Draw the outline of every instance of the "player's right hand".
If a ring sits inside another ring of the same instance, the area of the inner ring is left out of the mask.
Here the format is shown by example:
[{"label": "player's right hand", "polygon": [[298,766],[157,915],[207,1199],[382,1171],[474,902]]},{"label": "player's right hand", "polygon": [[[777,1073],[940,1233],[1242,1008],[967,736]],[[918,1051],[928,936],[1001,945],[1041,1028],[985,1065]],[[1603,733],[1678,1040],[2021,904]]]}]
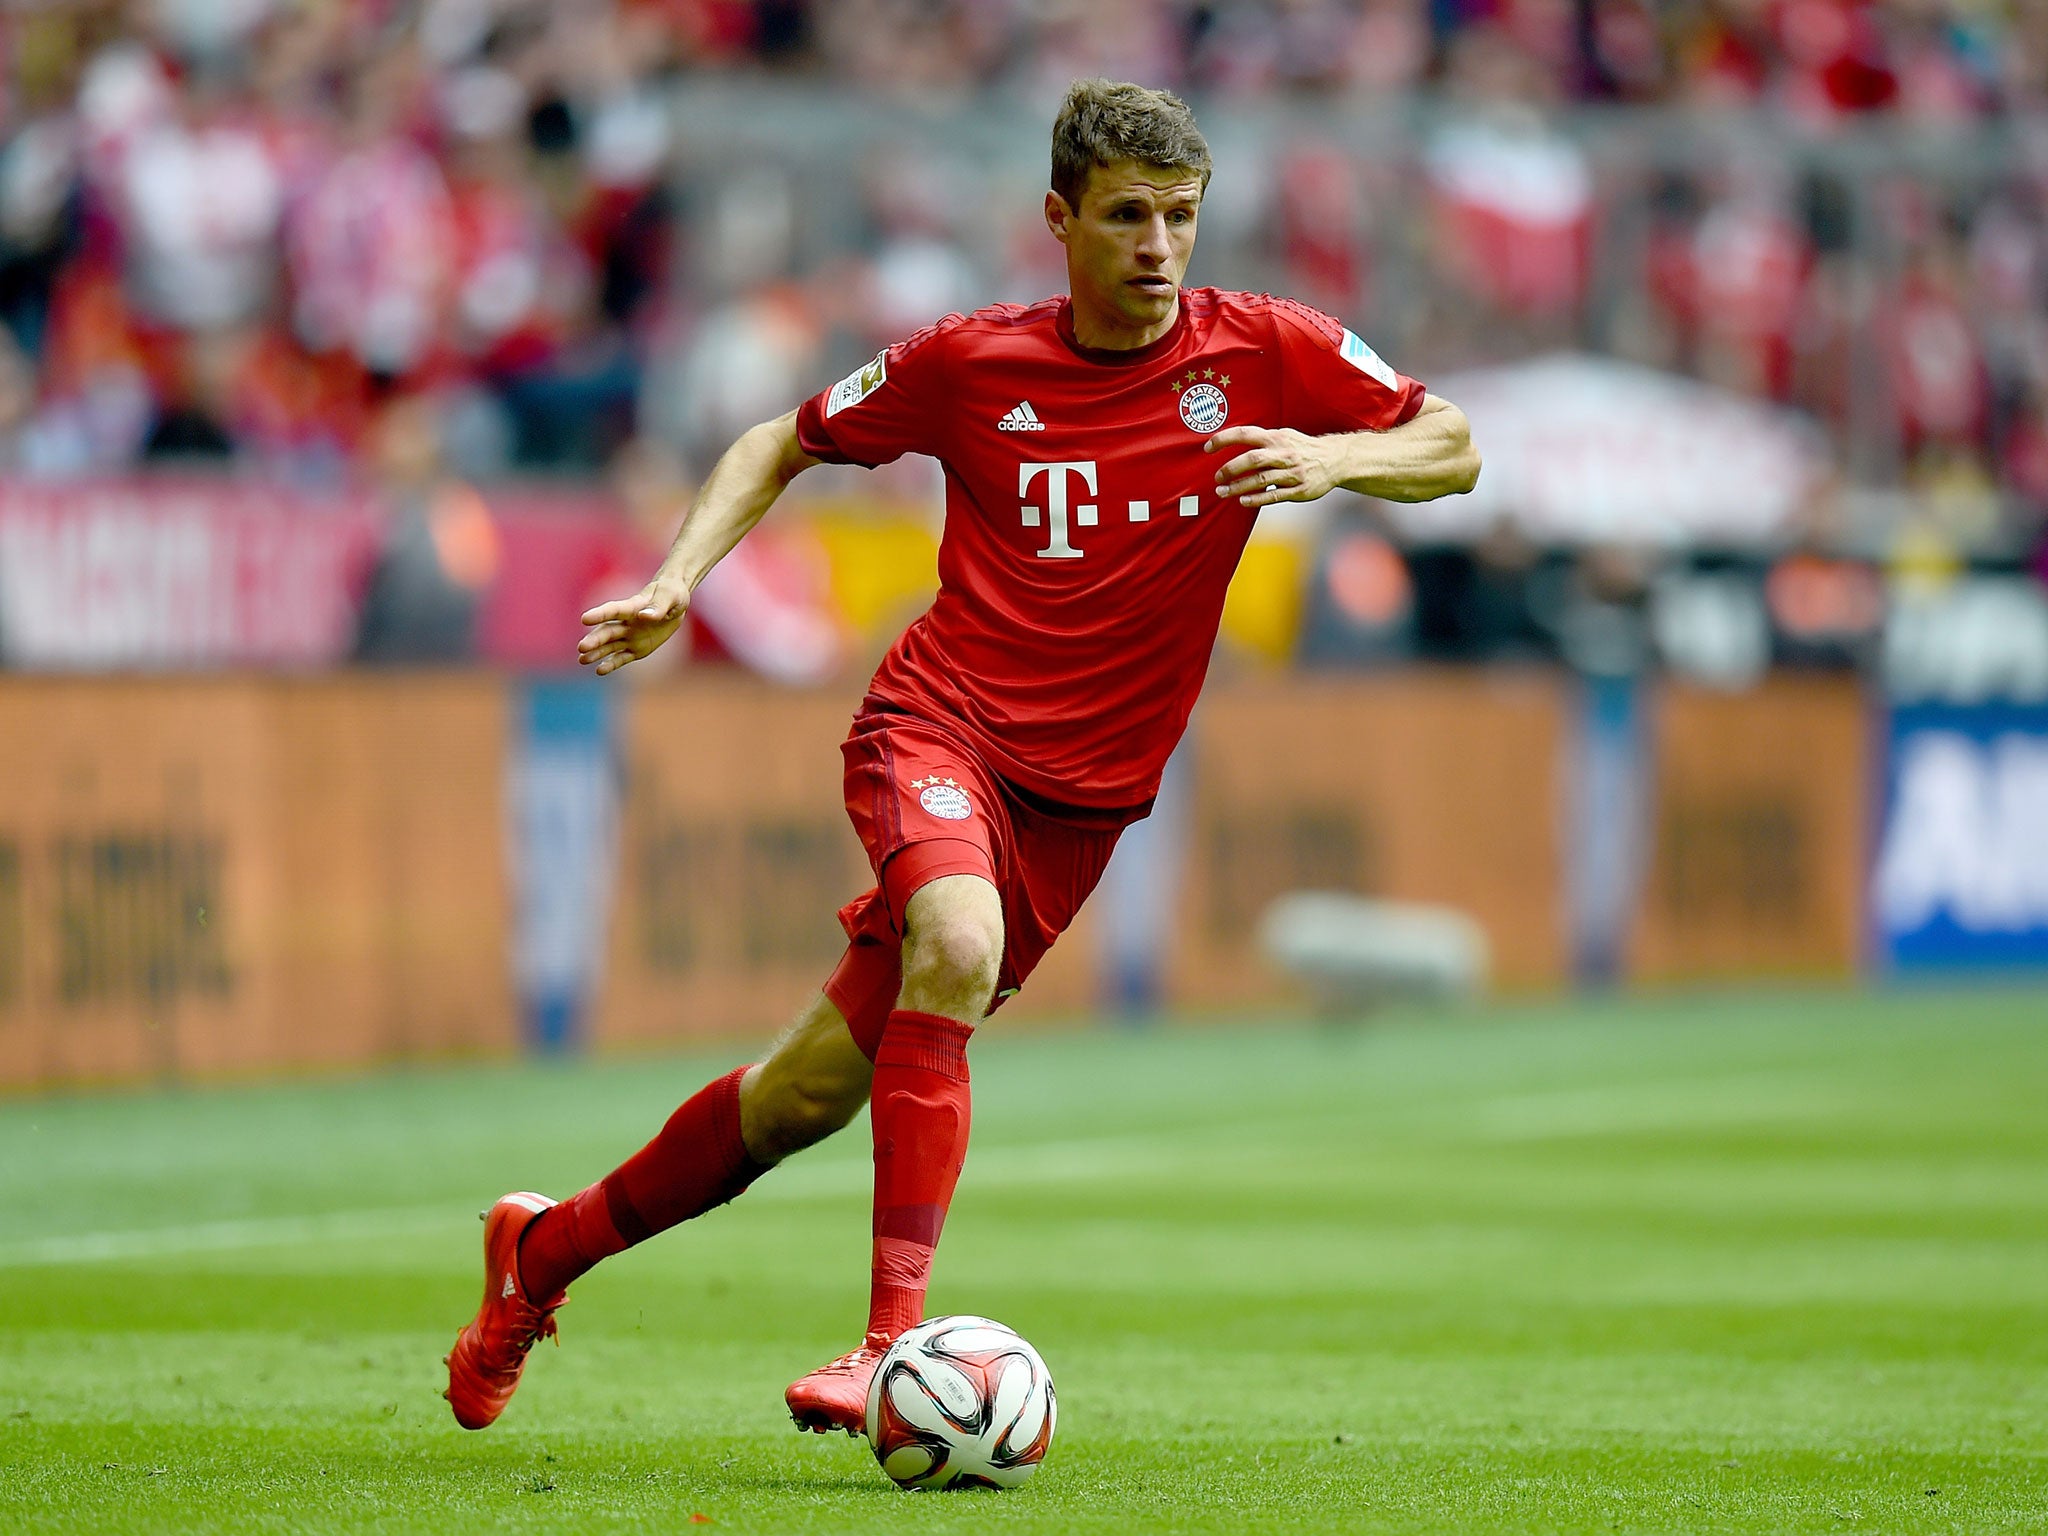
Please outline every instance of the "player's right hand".
[{"label": "player's right hand", "polygon": [[578,644],[579,665],[594,666],[599,675],[607,674],[660,648],[679,628],[689,605],[689,590],[657,577],[634,596],[595,606],[581,616],[588,631]]}]

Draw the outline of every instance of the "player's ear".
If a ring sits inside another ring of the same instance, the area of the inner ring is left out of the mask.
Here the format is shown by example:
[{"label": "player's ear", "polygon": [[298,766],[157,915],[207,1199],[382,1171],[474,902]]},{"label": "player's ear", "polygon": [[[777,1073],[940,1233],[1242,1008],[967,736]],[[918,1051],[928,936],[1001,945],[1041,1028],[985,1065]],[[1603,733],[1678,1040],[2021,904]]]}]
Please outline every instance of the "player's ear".
[{"label": "player's ear", "polygon": [[1044,216],[1048,229],[1064,245],[1069,238],[1068,223],[1073,216],[1073,211],[1061,193],[1049,189],[1045,197]]}]

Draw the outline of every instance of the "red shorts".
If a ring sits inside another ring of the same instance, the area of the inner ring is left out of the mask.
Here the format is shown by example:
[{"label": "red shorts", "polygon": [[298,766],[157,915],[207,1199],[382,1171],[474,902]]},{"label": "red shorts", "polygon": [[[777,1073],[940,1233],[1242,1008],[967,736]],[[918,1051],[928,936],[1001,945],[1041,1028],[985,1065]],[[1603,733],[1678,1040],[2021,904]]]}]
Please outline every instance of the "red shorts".
[{"label": "red shorts", "polygon": [[870,1057],[900,989],[900,952],[905,907],[918,888],[948,874],[975,874],[993,883],[1001,896],[1005,950],[990,1011],[1018,989],[1096,885],[1122,829],[1148,812],[1149,806],[1104,810],[1057,805],[1032,796],[994,774],[969,744],[946,728],[910,714],[867,705],[857,715],[843,749],[846,808],[879,884],[841,909],[839,918],[851,944],[824,989]]}]

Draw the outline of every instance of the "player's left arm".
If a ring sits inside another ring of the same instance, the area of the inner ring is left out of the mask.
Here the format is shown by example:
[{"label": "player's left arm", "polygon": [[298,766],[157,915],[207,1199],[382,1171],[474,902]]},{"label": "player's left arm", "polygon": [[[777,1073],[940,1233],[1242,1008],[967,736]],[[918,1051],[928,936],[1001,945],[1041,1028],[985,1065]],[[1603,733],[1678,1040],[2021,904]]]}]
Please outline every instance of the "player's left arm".
[{"label": "player's left arm", "polygon": [[1463,411],[1442,398],[1426,394],[1414,418],[1386,430],[1312,435],[1289,428],[1228,427],[1207,441],[1205,451],[1230,455],[1216,472],[1219,496],[1253,509],[1279,501],[1313,501],[1340,487],[1387,501],[1418,502],[1473,490],[1482,464]]}]

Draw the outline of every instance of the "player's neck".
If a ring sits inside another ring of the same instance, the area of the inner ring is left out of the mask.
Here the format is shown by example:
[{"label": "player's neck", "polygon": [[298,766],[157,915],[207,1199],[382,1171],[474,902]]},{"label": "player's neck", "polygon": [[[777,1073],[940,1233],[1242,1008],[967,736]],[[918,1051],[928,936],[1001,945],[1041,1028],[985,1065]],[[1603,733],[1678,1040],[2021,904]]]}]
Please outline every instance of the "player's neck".
[{"label": "player's neck", "polygon": [[1180,317],[1180,296],[1176,293],[1173,305],[1162,320],[1146,326],[1136,326],[1106,306],[1091,306],[1079,291],[1074,291],[1069,301],[1074,341],[1084,349],[1108,351],[1133,351],[1149,345],[1172,332]]}]

